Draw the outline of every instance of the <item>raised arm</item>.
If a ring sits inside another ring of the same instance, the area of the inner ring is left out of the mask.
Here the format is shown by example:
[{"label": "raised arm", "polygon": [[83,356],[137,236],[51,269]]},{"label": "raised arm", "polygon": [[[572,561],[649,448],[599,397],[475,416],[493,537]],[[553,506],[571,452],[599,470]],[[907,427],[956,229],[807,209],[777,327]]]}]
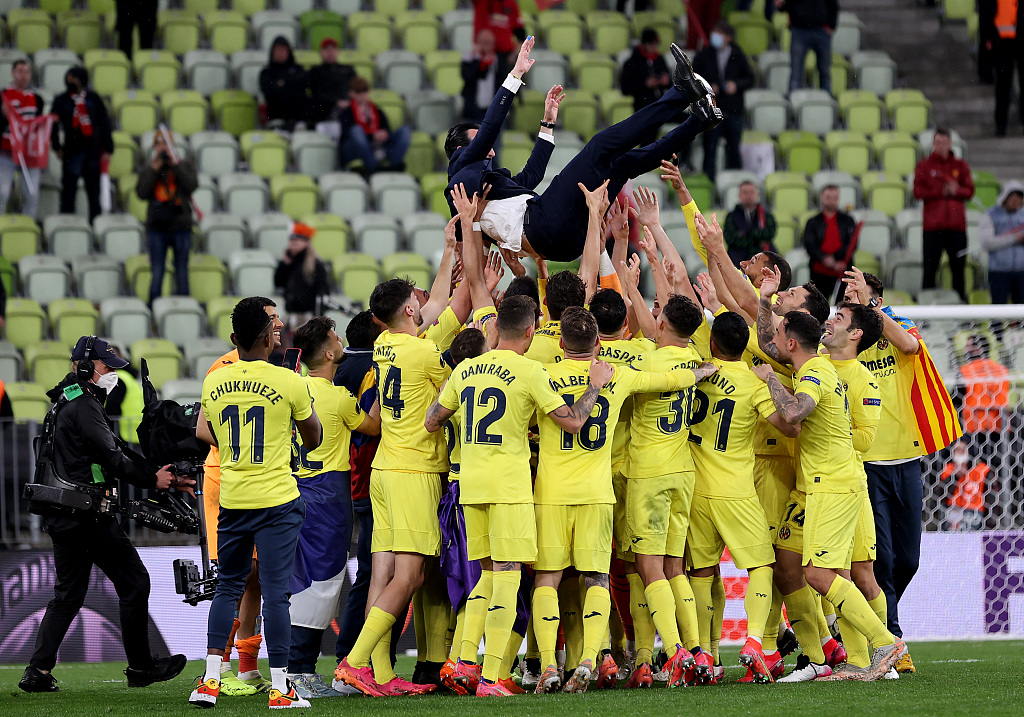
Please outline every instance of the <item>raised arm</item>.
[{"label": "raised arm", "polygon": [[[920,340],[893,320],[879,305],[875,310],[881,316],[883,323],[883,336],[894,346],[903,353],[909,355],[916,355],[920,349]],[[842,281],[853,287],[859,301],[866,306],[870,305],[871,294],[862,271],[853,266],[846,274]]]},{"label": "raised arm", "polygon": [[604,230],[603,219],[610,205],[607,190],[609,180],[606,180],[593,191],[588,190],[582,183],[578,183],[579,188],[585,196],[588,209],[588,226],[585,244],[580,264],[579,275],[586,285],[586,304],[599,287],[599,281],[600,255],[603,250]]},{"label": "raised arm", "polygon": [[717,281],[716,270],[738,307],[748,317],[757,316],[758,296],[753,286],[746,278],[732,263],[725,248],[723,230],[713,214],[710,224],[699,214],[695,219],[696,227],[702,243],[707,248],[709,269],[715,264],[711,277]]},{"label": "raised arm", "polygon": [[465,275],[468,282],[474,311],[492,305],[491,295],[486,283],[484,273],[484,261],[481,232],[473,226],[478,220],[478,215],[482,210],[483,200],[475,193],[471,198],[467,196],[463,184],[458,184],[451,192],[462,225],[463,245],[463,266]]},{"label": "raised arm", "polygon": [[761,295],[758,304],[756,329],[759,346],[764,353],[776,361],[780,360],[778,348],[773,343],[775,332],[774,315],[771,309],[772,298],[778,289],[781,274],[776,266],[771,269],[766,268],[762,269],[763,275],[761,290]]},{"label": "raised arm", "polygon": [[[638,289],[638,285],[640,274],[640,265],[639,258],[635,255],[630,258],[628,266],[624,261],[622,265],[624,280],[620,281],[627,293],[628,303],[627,319],[634,335],[639,332],[648,338],[653,338],[657,331],[657,323],[646,302]],[[628,316],[631,311],[632,316]]]},{"label": "raised arm", "polygon": [[448,223],[444,230],[445,242],[443,253],[438,266],[438,272],[431,286],[430,297],[426,303],[421,307],[422,327],[430,326],[440,315],[448,305],[451,294],[452,275],[455,261],[456,243],[455,226],[459,218],[454,217]]},{"label": "raised arm", "polygon": [[588,386],[582,395],[570,405],[562,406],[547,414],[559,427],[568,432],[574,434],[578,433],[589,418],[600,391],[614,375],[614,369],[611,364],[593,359],[591,363]]}]

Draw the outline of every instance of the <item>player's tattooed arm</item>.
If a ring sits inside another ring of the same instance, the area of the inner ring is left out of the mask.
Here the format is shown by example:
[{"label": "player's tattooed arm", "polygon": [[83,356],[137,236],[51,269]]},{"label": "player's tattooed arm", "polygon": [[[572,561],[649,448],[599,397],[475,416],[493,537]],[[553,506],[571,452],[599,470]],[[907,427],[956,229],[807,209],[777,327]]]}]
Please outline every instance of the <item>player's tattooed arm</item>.
[{"label": "player's tattooed arm", "polygon": [[426,430],[432,433],[442,428],[444,424],[455,412],[455,411],[442,406],[435,400],[429,408],[424,423]]},{"label": "player's tattooed arm", "polygon": [[778,349],[773,342],[775,330],[773,323],[770,300],[765,298],[761,298],[758,303],[757,321],[756,325],[758,342],[759,346],[764,353],[777,361],[780,359]]},{"label": "player's tattooed arm", "polygon": [[[772,399],[777,411],[786,422],[792,424],[797,424],[801,422],[814,410],[816,403],[812,397],[805,393],[793,394],[782,384],[775,372],[771,371],[767,378],[767,385]],[[754,370],[760,376],[760,371]]]}]

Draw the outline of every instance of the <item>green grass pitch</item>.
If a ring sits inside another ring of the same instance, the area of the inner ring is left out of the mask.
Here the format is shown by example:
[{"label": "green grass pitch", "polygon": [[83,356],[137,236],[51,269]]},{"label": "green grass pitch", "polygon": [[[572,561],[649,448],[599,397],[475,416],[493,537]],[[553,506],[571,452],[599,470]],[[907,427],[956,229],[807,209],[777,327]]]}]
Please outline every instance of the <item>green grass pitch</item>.
[{"label": "green grass pitch", "polygon": [[[293,714],[357,714],[361,717],[474,717],[486,713],[488,717],[583,717],[587,715],[675,715],[690,712],[721,717],[764,714],[877,715],[939,715],[943,717],[1005,715],[1021,716],[1024,703],[1024,642],[1016,641],[913,643],[910,650],[918,667],[917,674],[903,676],[899,681],[778,685],[740,685],[732,682],[743,674],[735,664],[737,649],[723,651],[727,683],[699,688],[595,691],[584,695],[524,696],[486,701],[449,695],[373,699],[361,696],[314,700],[310,709]],[[201,662],[195,661],[175,680],[138,690],[127,687],[119,663],[58,665],[54,673],[62,690],[57,694],[28,695],[16,688],[23,666],[0,667],[0,715],[56,717],[197,715],[198,711],[186,703],[194,679],[204,670]],[[268,714],[266,696],[220,699],[213,714],[245,715]],[[413,658],[401,657],[397,671],[407,677],[412,673]],[[335,660],[325,659],[320,664],[321,671],[330,675]]]}]

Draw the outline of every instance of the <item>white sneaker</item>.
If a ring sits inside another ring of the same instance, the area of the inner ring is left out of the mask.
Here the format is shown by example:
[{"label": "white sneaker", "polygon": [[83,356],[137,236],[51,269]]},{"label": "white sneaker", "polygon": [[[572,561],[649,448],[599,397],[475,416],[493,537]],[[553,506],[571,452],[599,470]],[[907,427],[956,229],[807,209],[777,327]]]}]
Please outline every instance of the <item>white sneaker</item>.
[{"label": "white sneaker", "polygon": [[347,684],[340,680],[334,679],[331,684],[331,688],[341,694],[346,696],[353,695],[360,695],[363,693],[357,688]]},{"label": "white sneaker", "polygon": [[901,678],[898,672],[895,668],[890,668],[889,672],[884,675],[883,679],[890,680],[897,680]]},{"label": "white sneaker", "polygon": [[811,681],[824,677],[829,677],[832,673],[831,668],[826,664],[818,664],[811,662],[806,655],[801,654],[793,671],[788,675],[775,681],[779,683],[791,683]]},{"label": "white sneaker", "polygon": [[590,660],[586,660],[579,665],[567,681],[566,681],[562,691],[565,693],[584,693],[586,692],[594,670]]}]

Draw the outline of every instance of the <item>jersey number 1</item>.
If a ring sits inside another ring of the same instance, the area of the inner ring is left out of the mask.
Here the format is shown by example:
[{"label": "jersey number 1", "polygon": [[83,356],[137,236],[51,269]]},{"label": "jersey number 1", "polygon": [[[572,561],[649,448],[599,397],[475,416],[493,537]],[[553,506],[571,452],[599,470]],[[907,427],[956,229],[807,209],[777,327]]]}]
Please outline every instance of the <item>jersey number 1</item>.
[{"label": "jersey number 1", "polygon": [[[244,413],[244,425],[252,424],[251,464],[262,464],[264,449],[264,406],[253,406]],[[228,424],[228,442],[231,452],[232,462],[238,462],[240,458],[241,439],[240,420],[240,410],[238,405],[231,405],[224,408],[220,415],[220,425]]]}]

